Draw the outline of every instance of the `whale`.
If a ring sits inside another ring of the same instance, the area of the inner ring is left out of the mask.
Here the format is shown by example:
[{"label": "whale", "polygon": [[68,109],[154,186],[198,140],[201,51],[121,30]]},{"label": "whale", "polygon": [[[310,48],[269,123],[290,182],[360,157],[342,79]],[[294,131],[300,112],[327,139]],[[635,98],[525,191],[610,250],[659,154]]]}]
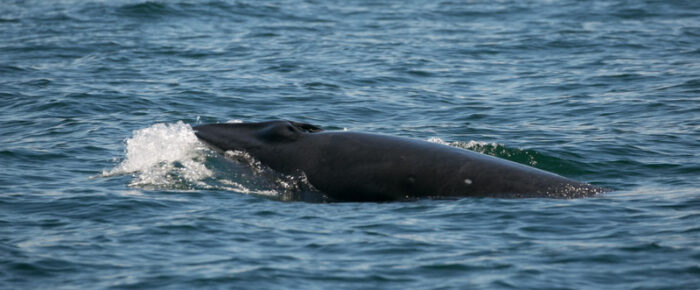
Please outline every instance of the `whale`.
[{"label": "whale", "polygon": [[192,128],[198,139],[216,151],[243,151],[274,171],[287,175],[303,175],[313,188],[328,197],[329,201],[348,202],[377,202],[400,201],[430,198],[492,197],[501,198],[560,198],[564,199],[590,197],[605,191],[600,187],[572,180],[550,172],[507,160],[447,145],[410,138],[362,132],[325,130],[316,125],[285,120],[250,123],[224,123],[199,125]]}]

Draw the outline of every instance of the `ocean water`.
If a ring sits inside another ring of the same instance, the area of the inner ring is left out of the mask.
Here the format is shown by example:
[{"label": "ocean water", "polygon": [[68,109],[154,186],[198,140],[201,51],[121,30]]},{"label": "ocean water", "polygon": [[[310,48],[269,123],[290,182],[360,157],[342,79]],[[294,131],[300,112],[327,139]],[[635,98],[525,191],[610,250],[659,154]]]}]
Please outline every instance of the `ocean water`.
[{"label": "ocean water", "polygon": [[[0,4],[0,289],[191,288],[258,289],[462,289],[466,288],[647,289],[697,289],[700,284],[700,1],[635,1],[479,1],[251,1],[182,0],[172,1],[8,1]],[[207,123],[275,120],[288,119],[316,124],[328,130],[364,131],[423,139],[497,156],[612,189],[598,197],[574,200],[471,198],[390,203],[310,203],[294,197],[304,180],[275,175],[254,160],[238,155],[223,156],[207,149],[194,137],[190,126]]]}]

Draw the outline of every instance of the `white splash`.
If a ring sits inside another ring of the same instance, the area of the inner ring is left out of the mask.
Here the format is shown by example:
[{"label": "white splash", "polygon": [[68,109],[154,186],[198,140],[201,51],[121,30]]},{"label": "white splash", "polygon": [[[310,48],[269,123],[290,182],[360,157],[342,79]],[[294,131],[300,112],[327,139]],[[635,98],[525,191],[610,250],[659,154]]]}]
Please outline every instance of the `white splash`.
[{"label": "white splash", "polygon": [[435,143],[443,145],[451,145],[440,138],[436,137],[432,137],[427,140],[427,141],[433,143]]},{"label": "white splash", "polygon": [[212,176],[213,172],[204,166],[205,156],[205,147],[199,142],[192,129],[188,124],[179,121],[173,124],[165,124],[159,123],[152,126],[134,131],[133,137],[126,140],[126,155],[123,161],[110,171],[104,171],[102,176],[110,176],[122,174],[133,174],[134,178],[129,185],[134,186],[177,187],[178,184],[189,183],[199,183],[202,179]]},{"label": "white splash", "polygon": [[452,142],[450,145],[452,146],[475,151],[482,153],[485,153],[487,147],[488,148],[494,148],[499,146],[499,144],[494,142],[488,143],[490,142],[481,141],[477,141],[471,140],[467,142],[462,142],[458,141],[456,142]]},{"label": "white splash", "polygon": [[237,182],[231,180],[225,179],[221,179],[217,180],[222,185],[216,187],[217,189],[233,191],[245,194],[252,194],[264,196],[275,197],[279,195],[277,191],[270,189],[255,189],[250,186],[247,186]]},{"label": "white splash", "polygon": [[262,173],[267,168],[261,164],[261,162],[252,156],[247,152],[239,150],[228,150],[224,152],[224,156],[230,159],[238,161],[247,164],[249,168],[253,173],[258,174]]},{"label": "white splash", "polygon": [[451,146],[476,151],[485,151],[483,150],[478,150],[488,146],[495,147],[499,145],[496,143],[492,143],[481,141],[476,141],[472,140],[467,142],[458,141],[452,142],[447,142],[438,137],[431,137],[426,141],[434,143]]}]

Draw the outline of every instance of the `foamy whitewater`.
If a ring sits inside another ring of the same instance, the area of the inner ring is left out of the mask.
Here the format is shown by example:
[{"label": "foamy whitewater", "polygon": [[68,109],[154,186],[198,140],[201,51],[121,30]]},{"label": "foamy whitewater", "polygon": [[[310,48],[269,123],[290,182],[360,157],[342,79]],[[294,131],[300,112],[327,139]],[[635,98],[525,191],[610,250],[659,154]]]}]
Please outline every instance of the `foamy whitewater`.
[{"label": "foamy whitewater", "polygon": [[144,188],[175,188],[186,189],[195,184],[203,186],[202,180],[213,175],[212,171],[207,168],[204,163],[206,159],[207,150],[205,146],[199,142],[190,125],[179,121],[172,124],[165,124],[159,123],[146,128],[134,131],[133,136],[125,140],[126,147],[124,160],[112,170],[103,172],[104,177],[121,174],[132,174],[133,178],[129,185]]}]

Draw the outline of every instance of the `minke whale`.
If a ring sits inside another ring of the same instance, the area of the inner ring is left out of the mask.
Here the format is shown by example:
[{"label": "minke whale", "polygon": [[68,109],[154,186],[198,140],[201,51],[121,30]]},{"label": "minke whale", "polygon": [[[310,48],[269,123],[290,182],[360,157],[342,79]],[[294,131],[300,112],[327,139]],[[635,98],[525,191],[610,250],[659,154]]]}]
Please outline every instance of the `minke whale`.
[{"label": "minke whale", "polygon": [[527,197],[560,198],[577,198],[593,196],[604,191],[599,187],[571,180],[559,175],[514,162],[446,145],[408,138],[368,133],[341,131],[326,131],[315,125],[282,120],[256,123],[228,123],[193,126],[197,138],[217,151],[245,151],[263,164],[280,173],[290,175],[304,174],[311,185],[333,201],[395,201],[425,198],[482,197],[516,198]]}]

